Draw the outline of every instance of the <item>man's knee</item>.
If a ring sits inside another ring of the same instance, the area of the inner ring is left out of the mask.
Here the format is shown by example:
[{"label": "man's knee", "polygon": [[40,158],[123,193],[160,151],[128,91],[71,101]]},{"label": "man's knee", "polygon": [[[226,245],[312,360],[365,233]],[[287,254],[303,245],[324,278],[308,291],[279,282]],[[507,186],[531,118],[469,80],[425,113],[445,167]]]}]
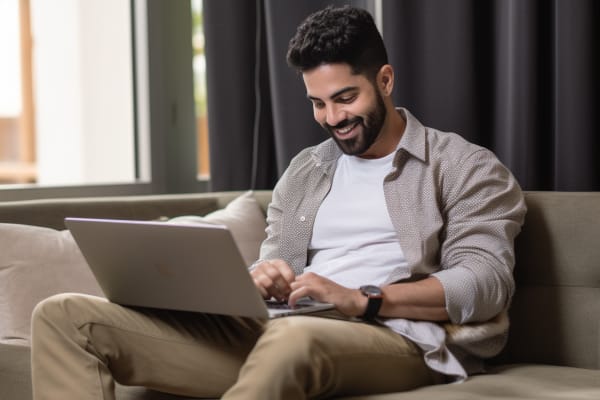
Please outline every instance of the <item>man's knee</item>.
[{"label": "man's knee", "polygon": [[38,303],[33,310],[32,317],[32,321],[34,324],[40,322],[54,320],[61,318],[64,314],[64,303],[72,294],[62,293],[64,294],[60,294],[54,295],[43,300]]},{"label": "man's knee", "polygon": [[38,303],[35,307],[32,314],[32,334],[35,334],[35,332],[40,325],[59,325],[63,323],[75,323],[74,318],[81,319],[85,314],[84,310],[90,307],[91,303],[102,299],[81,294],[69,293],[62,293],[47,298]]},{"label": "man's knee", "polygon": [[[254,390],[268,392],[277,386],[282,393],[308,393],[310,397],[329,392],[334,385],[333,363],[330,354],[326,331],[327,327],[324,319],[312,317],[296,316],[268,321],[263,334],[258,341],[244,367],[241,374],[252,386]],[[254,366],[261,366],[257,370]],[[288,398],[295,397],[289,394]]]}]

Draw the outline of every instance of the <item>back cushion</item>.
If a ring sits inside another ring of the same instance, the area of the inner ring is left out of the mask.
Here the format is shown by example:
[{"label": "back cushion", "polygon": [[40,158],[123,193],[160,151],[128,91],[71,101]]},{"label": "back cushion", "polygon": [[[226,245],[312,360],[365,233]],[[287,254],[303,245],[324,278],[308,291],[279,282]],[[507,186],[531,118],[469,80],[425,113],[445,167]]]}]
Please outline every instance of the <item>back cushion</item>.
[{"label": "back cushion", "polygon": [[504,355],[512,362],[537,362],[600,369],[600,192],[571,193],[563,192],[527,192],[526,197],[528,211],[522,233],[517,237],[515,274],[517,289],[511,308],[511,327],[509,341]]}]

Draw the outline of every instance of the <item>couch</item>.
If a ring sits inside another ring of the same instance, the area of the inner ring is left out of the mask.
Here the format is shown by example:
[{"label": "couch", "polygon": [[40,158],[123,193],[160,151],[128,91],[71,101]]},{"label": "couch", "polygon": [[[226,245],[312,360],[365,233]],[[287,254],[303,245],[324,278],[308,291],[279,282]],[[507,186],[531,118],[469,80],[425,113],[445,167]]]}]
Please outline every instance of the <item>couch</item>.
[{"label": "couch", "polygon": [[[488,363],[488,373],[471,377],[465,383],[436,385],[407,392],[355,397],[351,399],[387,400],[432,399],[600,399],[600,192],[571,193],[561,192],[526,192],[528,212],[523,229],[516,242],[517,263],[515,269],[517,291],[510,310],[511,320],[510,336],[505,350]],[[31,308],[38,299],[54,292],[67,291],[98,292],[79,255],[72,248],[70,255],[62,255],[71,239],[63,224],[65,216],[168,220],[177,216],[196,218],[217,216],[216,220],[227,224],[236,219],[247,227],[256,225],[256,232],[265,228],[258,223],[245,223],[239,214],[246,212],[244,206],[233,211],[226,208],[243,197],[256,203],[252,212],[262,218],[270,197],[269,191],[111,197],[0,202],[0,286],[0,383],[0,400],[31,400],[30,364],[27,327],[22,321],[20,327],[14,321],[27,319]],[[173,400],[182,398],[138,387],[117,386],[117,400]],[[250,258],[262,231],[255,238],[235,238],[245,242]],[[33,296],[23,310],[19,311],[20,304],[11,304],[20,296]],[[42,256],[35,260],[37,248],[42,246]],[[73,270],[59,270],[70,263]]]}]

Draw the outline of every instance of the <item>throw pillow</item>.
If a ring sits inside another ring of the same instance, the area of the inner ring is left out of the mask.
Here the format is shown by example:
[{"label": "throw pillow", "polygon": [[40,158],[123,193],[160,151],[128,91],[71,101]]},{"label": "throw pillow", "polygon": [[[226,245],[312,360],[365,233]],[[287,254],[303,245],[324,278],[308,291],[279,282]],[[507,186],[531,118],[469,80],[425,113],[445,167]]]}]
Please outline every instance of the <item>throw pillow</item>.
[{"label": "throw pillow", "polygon": [[168,221],[172,223],[194,224],[211,223],[224,225],[228,227],[247,266],[249,266],[258,259],[261,242],[266,238],[265,230],[267,226],[265,216],[259,204],[251,191],[249,191],[233,200],[223,209],[218,210],[204,216],[197,216],[189,215],[172,218]]},{"label": "throw pillow", "polygon": [[52,295],[67,292],[77,292],[101,296],[102,293],[69,231],[59,231],[49,228],[25,225],[0,223],[0,342],[28,345],[30,337],[30,319],[33,309],[38,302]]}]

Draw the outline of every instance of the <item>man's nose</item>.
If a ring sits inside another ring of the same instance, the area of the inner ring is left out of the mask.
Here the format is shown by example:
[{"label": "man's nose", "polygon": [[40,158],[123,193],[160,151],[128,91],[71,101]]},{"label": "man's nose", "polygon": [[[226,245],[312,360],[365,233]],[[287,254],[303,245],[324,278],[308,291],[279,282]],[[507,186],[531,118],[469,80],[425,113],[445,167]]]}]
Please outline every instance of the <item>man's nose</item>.
[{"label": "man's nose", "polygon": [[329,126],[333,127],[337,125],[346,118],[346,113],[338,107],[334,106],[328,106],[326,112],[326,122]]}]

